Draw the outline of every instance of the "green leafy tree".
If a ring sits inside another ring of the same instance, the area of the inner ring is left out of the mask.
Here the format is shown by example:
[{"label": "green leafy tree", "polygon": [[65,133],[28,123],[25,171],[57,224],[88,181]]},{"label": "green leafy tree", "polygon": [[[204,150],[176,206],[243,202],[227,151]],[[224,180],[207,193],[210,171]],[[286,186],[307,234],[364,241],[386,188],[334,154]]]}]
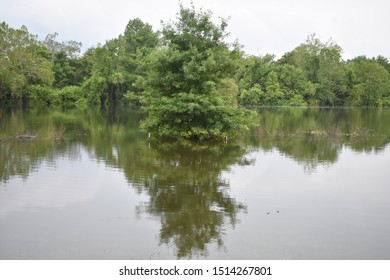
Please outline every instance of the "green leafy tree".
[{"label": "green leafy tree", "polygon": [[67,57],[65,52],[60,52],[55,54],[54,58],[53,69],[55,80],[53,84],[53,86],[60,88],[70,85],[74,84],[75,77],[76,73],[76,70],[72,62],[72,60]]},{"label": "green leafy tree", "polygon": [[313,103],[313,101],[316,89],[313,83],[308,81],[303,70],[293,65],[287,64],[282,64],[274,67],[274,71],[276,72],[281,89],[284,93],[283,105],[302,106],[308,105]]},{"label": "green leafy tree", "polygon": [[52,34],[48,34],[43,42],[44,46],[45,45],[52,57],[52,61],[54,62],[54,58],[57,53],[63,53],[68,57],[71,59],[75,59],[79,57],[81,50],[82,44],[81,42],[73,41],[74,40],[60,42],[56,39],[59,34],[56,32]]},{"label": "green leafy tree", "polygon": [[138,19],[134,19],[129,21],[124,34],[115,39],[108,41],[102,46],[97,47],[94,51],[94,59],[91,77],[86,81],[84,85],[88,93],[89,101],[93,103],[104,105],[111,105],[122,104],[128,101],[135,103],[139,103],[140,97],[143,91],[143,80],[146,74],[143,64],[145,58],[156,46],[158,42],[158,33],[152,31],[152,27]]},{"label": "green leafy tree", "polygon": [[51,85],[53,81],[53,75],[50,62],[47,60],[48,55],[47,51],[42,44],[38,41],[36,36],[29,33],[28,29],[24,25],[19,29],[13,29],[4,22],[0,24],[0,100],[11,100],[22,101],[28,99],[28,86],[36,84],[42,84]]},{"label": "green leafy tree", "polygon": [[375,58],[376,62],[382,66],[390,73],[390,63],[388,59],[389,58],[387,58],[383,56],[380,55]]},{"label": "green leafy tree", "polygon": [[[237,47],[231,50],[224,40],[228,34],[226,31],[227,23],[223,18],[218,25],[212,22],[212,15],[210,11],[196,11],[194,7],[186,8],[181,3],[177,17],[177,21],[164,24],[162,34],[162,46],[149,57],[149,71],[146,83],[145,99],[146,109],[149,115],[142,125],[145,131],[153,132],[161,136],[190,138],[197,139],[223,138],[238,132],[245,127],[245,119],[246,111],[233,106],[231,98],[224,94],[224,87],[229,84],[225,79],[233,76],[236,68],[238,59],[241,54]],[[229,86],[229,91],[233,88]]]},{"label": "green leafy tree", "polygon": [[342,48],[331,40],[325,43],[321,42],[316,36],[315,34],[310,34],[307,39],[306,42],[300,45],[292,51],[284,55],[278,62],[278,64],[291,64],[303,70],[308,80],[315,85],[316,90],[315,99],[318,105],[324,105],[329,106],[342,104],[346,96],[346,79],[347,75],[344,62],[341,59]]},{"label": "green leafy tree", "polygon": [[342,62],[341,55],[341,48],[334,44],[333,45],[327,46],[321,49],[319,56],[319,69],[317,74],[318,80],[318,86],[317,97],[321,105],[326,105],[330,106],[337,105],[343,105],[346,95],[347,88],[346,86],[347,82],[346,81],[347,77],[345,64]]},{"label": "green leafy tree", "polygon": [[58,33],[54,33],[46,36],[45,40],[43,42],[49,53],[49,57],[52,64],[55,79],[53,85],[55,88],[62,88],[68,86],[80,86],[84,79],[88,77],[91,70],[90,64],[87,64],[88,53],[82,57],[80,56],[82,44],[73,40],[60,42],[57,39]]},{"label": "green leafy tree", "polygon": [[268,74],[266,84],[266,91],[262,97],[261,95],[261,99],[260,103],[264,105],[282,105],[285,97],[278,79],[276,72],[272,71]]},{"label": "green leafy tree", "polygon": [[140,105],[142,96],[144,89],[144,80],[146,76],[146,69],[144,63],[145,58],[156,48],[159,42],[159,33],[153,31],[152,26],[136,18],[137,19],[130,20],[126,27],[123,38],[124,42],[124,56],[122,60],[123,68],[125,74],[126,86],[124,90],[125,98],[127,101],[134,105]]},{"label": "green leafy tree", "polygon": [[250,56],[242,59],[238,72],[236,75],[241,93],[242,90],[248,90],[257,85],[261,86],[262,90],[265,91],[265,87],[268,75],[271,70],[273,70],[274,62],[274,55],[266,55],[262,57]]},{"label": "green leafy tree", "polygon": [[256,106],[260,105],[260,96],[264,96],[264,93],[261,86],[262,85],[256,84],[254,86],[247,90],[248,89],[243,89],[240,94],[239,97],[239,103],[243,105]]},{"label": "green leafy tree", "polygon": [[307,37],[306,42],[300,45],[290,52],[284,54],[282,58],[276,63],[281,64],[290,64],[295,66],[303,70],[306,75],[307,79],[313,83],[318,83],[318,75],[319,65],[319,56],[321,49],[325,47],[323,43],[319,39],[315,37],[315,33]]},{"label": "green leafy tree", "polygon": [[350,87],[349,94],[347,98],[347,105],[358,106],[382,106],[384,101],[386,106],[390,96],[390,73],[374,59],[368,59],[362,56],[356,58],[349,63],[350,70],[349,89]]},{"label": "green leafy tree", "polygon": [[96,47],[93,52],[93,60],[92,73],[90,78],[84,82],[83,86],[87,94],[88,101],[93,104],[108,105],[115,105],[120,97],[118,92],[121,92],[121,88],[125,82],[125,76],[122,69],[121,58],[123,56],[122,35],[118,38],[107,41],[105,45]]}]

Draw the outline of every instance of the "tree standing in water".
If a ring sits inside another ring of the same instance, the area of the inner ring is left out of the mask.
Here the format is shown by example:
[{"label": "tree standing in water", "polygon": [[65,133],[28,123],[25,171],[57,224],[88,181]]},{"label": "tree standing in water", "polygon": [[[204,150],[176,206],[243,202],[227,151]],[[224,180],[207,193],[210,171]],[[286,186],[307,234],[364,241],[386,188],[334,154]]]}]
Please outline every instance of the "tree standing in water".
[{"label": "tree standing in water", "polygon": [[144,102],[149,115],[142,125],[143,129],[161,136],[175,137],[200,140],[205,139],[222,139],[237,133],[247,126],[249,111],[237,106],[236,98],[238,89],[236,83],[232,78],[238,62],[242,55],[237,45],[229,45],[223,40],[229,35],[226,31],[227,21],[222,18],[219,25],[212,23],[212,13],[208,11],[196,11],[194,7],[186,8],[181,3],[176,22],[163,23],[162,40],[162,46],[150,55],[148,62],[149,73],[145,85],[145,95]]}]

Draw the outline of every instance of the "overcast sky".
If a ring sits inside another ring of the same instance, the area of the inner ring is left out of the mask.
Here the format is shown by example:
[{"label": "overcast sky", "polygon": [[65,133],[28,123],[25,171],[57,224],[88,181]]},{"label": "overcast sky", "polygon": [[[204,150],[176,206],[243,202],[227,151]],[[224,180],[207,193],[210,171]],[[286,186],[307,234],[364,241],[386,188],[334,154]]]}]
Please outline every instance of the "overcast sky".
[{"label": "overcast sky", "polygon": [[[331,38],[344,49],[343,57],[346,59],[365,54],[370,57],[381,55],[390,58],[390,0],[250,0],[194,0],[195,7],[213,11],[214,17],[230,17],[228,30],[231,34],[230,40],[237,39],[247,53],[256,55],[273,54],[279,57],[304,42],[307,36],[312,33],[316,33],[321,40],[326,41]],[[161,1],[153,0],[0,0],[0,21],[4,21],[14,28],[18,28],[22,25],[26,25],[31,33],[38,35],[40,39],[44,39],[47,34],[57,32],[61,41],[75,40],[82,42],[84,49],[94,46],[116,37],[123,32],[128,21],[137,17],[153,26],[156,31],[161,27],[160,20],[174,19],[178,10],[178,0],[165,0]],[[182,0],[184,4],[188,6],[190,0]]]}]

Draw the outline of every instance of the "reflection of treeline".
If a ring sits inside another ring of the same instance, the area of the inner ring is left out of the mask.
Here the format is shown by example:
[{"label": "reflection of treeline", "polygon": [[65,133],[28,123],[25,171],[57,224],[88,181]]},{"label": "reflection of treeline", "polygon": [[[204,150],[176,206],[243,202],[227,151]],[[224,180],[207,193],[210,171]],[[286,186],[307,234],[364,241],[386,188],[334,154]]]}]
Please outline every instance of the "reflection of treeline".
[{"label": "reflection of treeline", "polygon": [[[74,110],[66,112],[33,110],[4,113],[4,121],[0,126],[0,138],[5,139],[10,135],[27,134],[36,135],[35,140],[26,142],[10,140],[5,140],[0,143],[0,169],[1,181],[7,182],[13,175],[26,177],[44,162],[54,166],[58,157],[68,154],[78,156],[80,144],[96,159],[116,168],[123,170],[128,181],[138,192],[146,193],[149,197],[147,204],[138,206],[139,211],[159,217],[161,221],[160,242],[175,246],[177,256],[181,258],[190,257],[194,254],[206,254],[208,246],[222,246],[224,228],[237,224],[237,214],[246,208],[229,195],[229,183],[223,176],[223,172],[229,169],[232,164],[245,165],[251,164],[253,160],[246,158],[247,149],[237,144],[196,144],[188,142],[178,143],[158,142],[148,139],[147,135],[139,133],[138,124],[142,114],[127,112],[123,114],[119,112],[84,110]],[[57,127],[63,127],[65,136],[61,141],[50,141],[46,136]]]},{"label": "reflection of treeline", "polygon": [[234,226],[237,222],[237,213],[245,209],[244,205],[235,201],[228,193],[229,182],[222,175],[223,171],[228,170],[232,164],[245,165],[251,164],[253,160],[246,158],[247,149],[237,144],[206,144],[186,142],[178,143],[169,143],[152,139],[148,139],[147,135],[138,132],[138,123],[142,116],[136,113],[132,114],[113,113],[113,115],[108,114],[104,120],[97,114],[95,120],[90,119],[90,141],[87,145],[94,156],[112,166],[123,170],[128,182],[140,193],[146,193],[149,197],[148,204],[137,207],[139,211],[156,216],[161,219],[160,241],[167,244],[173,244],[176,248],[178,257],[183,258],[189,257],[193,254],[205,254],[209,245],[214,244],[223,245],[222,236],[224,228],[229,225]]},{"label": "reflection of treeline", "polygon": [[[80,146],[86,149],[92,157],[110,166],[122,170],[130,185],[140,193],[146,194],[149,198],[146,203],[138,206],[138,212],[155,216],[161,220],[160,243],[174,245],[178,257],[184,258],[199,254],[207,254],[207,248],[223,245],[223,233],[227,226],[236,226],[238,213],[245,211],[245,205],[236,201],[229,193],[229,182],[223,174],[233,165],[251,165],[255,160],[250,158],[250,151],[259,147],[265,150],[276,149],[310,168],[322,163],[330,164],[336,162],[339,153],[344,145],[358,151],[382,150],[390,141],[390,110],[364,109],[275,108],[262,108],[258,110],[259,124],[241,143],[233,142],[212,144],[185,142],[176,143],[160,141],[139,132],[138,125],[144,116],[136,111],[104,111],[94,110],[44,111],[37,110],[6,112],[0,110],[0,181],[6,182],[13,176],[26,177],[44,162],[55,166],[56,160],[62,156],[78,159]],[[8,137],[21,134],[35,135],[34,141],[16,141]],[[51,140],[49,136],[58,129],[62,129],[64,136],[59,140]]]},{"label": "reflection of treeline", "polygon": [[333,163],[337,160],[338,154],[343,146],[348,146],[357,151],[361,151],[382,150],[390,141],[390,110],[362,109],[337,109],[315,108],[262,108],[258,110],[259,114],[259,126],[253,132],[251,140],[254,146],[259,146],[266,150],[276,148],[296,160],[304,163],[310,166],[316,165],[320,162],[329,163]]},{"label": "reflection of treeline", "polygon": [[79,158],[79,152],[75,138],[86,133],[79,122],[79,118],[67,113],[51,111],[45,112],[38,110],[33,110],[25,111],[17,110],[12,112],[0,111],[1,118],[0,129],[0,181],[7,182],[12,176],[18,176],[25,178],[32,172],[36,171],[43,162],[55,166],[55,163],[59,156],[66,156],[70,158]]},{"label": "reflection of treeline", "polygon": [[[196,173],[198,180],[207,181],[207,177],[213,170],[217,174],[232,163],[234,158],[236,164],[249,164],[247,159],[238,155],[243,152],[238,146],[187,144],[182,144],[180,150],[176,144],[148,142],[148,136],[138,131],[138,123],[144,116],[138,112],[123,112],[92,110],[50,111],[30,110],[9,112],[1,111],[0,135],[1,159],[1,177],[3,181],[14,175],[27,176],[30,171],[35,169],[43,158],[53,160],[73,143],[83,145],[95,157],[109,165],[123,168],[129,181],[135,185],[145,186],[143,179],[152,175],[142,173],[146,170],[161,169],[161,171],[178,172],[176,180],[184,180],[192,174],[188,167],[205,171]],[[280,108],[259,108],[259,124],[248,139],[251,147],[260,147],[266,150],[276,148],[298,161],[313,165],[319,162],[334,163],[342,147],[348,146],[357,151],[382,150],[390,141],[390,110],[359,109]],[[33,142],[13,140],[9,137],[26,134],[36,136]],[[180,162],[181,166],[171,170],[173,162]],[[61,140],[55,136],[61,131]],[[172,157],[171,162],[168,161],[168,155]],[[180,158],[183,153],[189,156]]]},{"label": "reflection of treeline", "polygon": [[195,254],[206,254],[208,246],[215,244],[222,247],[223,242],[223,229],[229,225],[234,226],[237,222],[237,213],[245,209],[244,205],[235,201],[228,193],[229,185],[222,173],[230,168],[232,164],[245,165],[251,164],[253,160],[246,158],[247,149],[239,144],[223,144],[219,143],[211,144],[193,143],[189,142],[175,143],[158,141],[138,132],[138,124],[142,115],[113,113],[110,117],[111,121],[103,120],[97,115],[96,123],[91,120],[90,129],[91,142],[88,146],[97,158],[103,160],[109,165],[122,169],[129,183],[140,193],[146,193],[149,197],[148,204],[138,206],[139,211],[159,217],[161,221],[160,242],[175,245],[177,256],[181,258],[189,257]]},{"label": "reflection of treeline", "polygon": [[[117,166],[117,160],[114,154],[115,147],[120,144],[125,145],[138,137],[138,122],[142,115],[138,113],[115,114],[111,111],[91,110],[80,109],[61,111],[34,109],[32,110],[17,110],[9,112],[0,109],[1,120],[0,125],[1,170],[1,180],[7,180],[11,175],[27,176],[31,170],[35,170],[42,160],[47,160],[49,164],[61,155],[65,155],[78,158],[78,145],[82,145],[93,154],[110,165]],[[25,141],[22,136],[31,137],[32,141]]]},{"label": "reflection of treeline", "polygon": [[1,141],[0,146],[1,146],[0,161],[0,182],[6,182],[12,177],[16,175],[25,178],[32,172],[37,169],[40,164],[45,158],[46,154],[46,150],[39,147],[32,147],[31,143],[24,143],[18,142],[14,143]]}]

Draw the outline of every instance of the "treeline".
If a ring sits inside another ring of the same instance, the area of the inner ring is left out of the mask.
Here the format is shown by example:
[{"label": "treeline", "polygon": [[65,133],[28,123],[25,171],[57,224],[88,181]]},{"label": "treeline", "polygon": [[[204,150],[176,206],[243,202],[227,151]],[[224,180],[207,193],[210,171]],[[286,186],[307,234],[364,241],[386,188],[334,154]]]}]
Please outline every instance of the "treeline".
[{"label": "treeline", "polygon": [[0,99],[1,103],[15,104],[26,103],[54,105],[77,106],[88,104],[113,105],[118,104],[138,104],[140,95],[143,91],[142,82],[147,70],[144,66],[144,59],[157,47],[159,40],[159,34],[153,31],[151,26],[138,19],[130,20],[123,35],[88,50],[80,56],[82,44],[74,41],[64,42],[56,41],[57,33],[48,35],[44,41],[38,40],[37,36],[31,34],[25,26],[19,29],[13,29],[3,22],[0,26]]},{"label": "treeline", "polygon": [[243,59],[236,80],[239,86],[238,100],[243,105],[268,105],[313,106],[373,106],[377,107],[390,106],[390,64],[387,58],[380,56],[373,58],[361,56],[346,61],[342,59],[342,48],[331,40],[323,44],[314,34],[309,36],[305,42],[276,60],[272,54],[261,57],[251,56]]},{"label": "treeline", "polygon": [[[181,71],[185,77],[187,69],[155,69],[156,55],[163,55],[158,61],[166,61],[160,65],[173,67],[176,60],[195,61],[202,56],[201,52],[208,53],[208,47],[187,53],[171,46],[180,46],[181,42],[175,42],[176,38],[186,40],[184,36],[169,37],[167,25],[163,31],[153,31],[152,26],[138,19],[131,19],[122,35],[81,54],[81,43],[73,41],[65,42],[57,41],[57,33],[48,35],[42,42],[24,26],[19,29],[12,28],[4,22],[0,24],[0,104],[37,104],[53,106],[84,106],[88,104],[103,106],[119,105],[130,106],[141,106],[144,101],[145,83],[159,83],[163,90],[175,88],[180,79]],[[306,41],[277,60],[274,55],[256,56],[249,56],[235,46],[228,55],[229,76],[224,75],[221,90],[227,90],[226,98],[232,98],[230,102],[248,106],[278,106],[282,105],[297,106],[390,106],[390,64],[387,58],[382,56],[371,58],[360,56],[350,60],[343,60],[341,47],[332,41],[323,43],[314,35],[309,35]],[[168,47],[176,51],[161,51],[167,48],[166,40],[171,40]],[[207,84],[208,77],[199,76],[192,79],[201,79]],[[211,57],[220,63],[224,63],[223,57]],[[209,81],[214,81],[217,73],[213,73]],[[202,69],[198,68],[196,73],[201,73]],[[202,40],[202,32],[197,35]],[[199,42],[191,42],[194,46]],[[157,78],[165,79],[157,82]],[[184,65],[177,63],[179,68]],[[161,77],[157,76],[160,70]]]}]

